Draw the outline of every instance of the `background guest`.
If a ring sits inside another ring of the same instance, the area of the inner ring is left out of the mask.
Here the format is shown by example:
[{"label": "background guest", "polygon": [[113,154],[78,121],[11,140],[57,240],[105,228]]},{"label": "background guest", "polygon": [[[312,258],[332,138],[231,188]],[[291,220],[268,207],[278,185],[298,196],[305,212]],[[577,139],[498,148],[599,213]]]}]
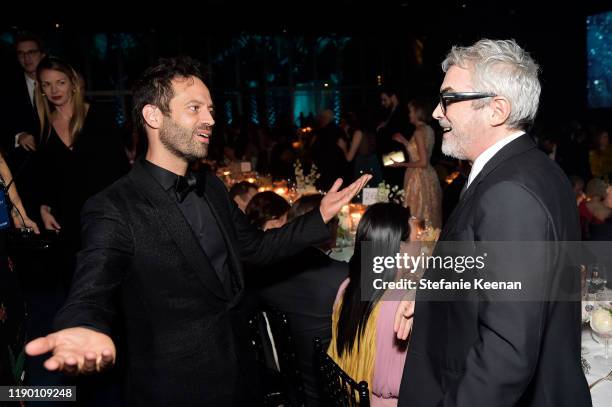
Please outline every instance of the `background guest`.
[{"label": "background guest", "polygon": [[40,62],[37,71],[37,83],[36,100],[38,117],[41,125],[39,130],[41,138],[40,161],[42,172],[40,213],[45,229],[60,232],[59,264],[65,283],[69,284],[74,267],[75,255],[80,246],[80,212],[86,200],[112,183],[127,171],[129,166],[122,144],[119,131],[112,117],[99,106],[85,102],[76,71],[66,62],[54,57],[47,57]]},{"label": "background guest", "polygon": [[40,224],[39,205],[39,197],[37,193],[37,182],[38,174],[34,156],[40,141],[39,136],[39,121],[36,111],[35,91],[37,78],[36,71],[40,62],[45,56],[45,50],[42,40],[37,35],[27,32],[22,32],[15,38],[15,50],[21,71],[16,79],[7,81],[7,91],[2,103],[6,104],[4,111],[12,112],[5,117],[8,128],[1,137],[1,145],[6,154],[6,159],[19,185],[20,193],[29,215],[35,221]]},{"label": "background guest", "polygon": [[[409,210],[393,203],[378,203],[369,207],[364,214],[357,228],[355,251],[349,263],[349,278],[343,282],[339,289],[334,306],[332,321],[332,340],[327,352],[337,364],[356,381],[367,381],[372,394],[372,406],[397,405],[400,384],[405,361],[408,341],[397,340],[394,330],[394,323],[398,302],[390,299],[383,300],[384,290],[372,290],[368,293],[361,290],[369,283],[363,281],[362,277],[371,275],[372,270],[363,270],[361,264],[372,264],[375,256],[396,256],[400,251],[400,244],[410,239]],[[385,281],[394,281],[397,277],[397,270],[393,268],[384,270],[379,276]],[[369,246],[369,251],[364,250],[366,241]],[[369,297],[364,302],[364,296]]]},{"label": "background guest", "polygon": [[394,163],[391,167],[405,168],[405,173],[403,186],[404,192],[404,205],[409,207],[412,215],[420,219],[430,222],[434,228],[439,229],[442,225],[442,192],[437,174],[430,162],[435,142],[434,130],[425,122],[430,115],[424,103],[414,100],[408,103],[410,122],[416,128],[409,140],[398,134],[393,135],[393,140],[403,144],[409,155],[409,162]]},{"label": "background guest", "polygon": [[[328,346],[331,339],[331,321],[334,299],[341,283],[348,276],[348,264],[331,258],[326,253],[330,250],[335,237],[338,223],[337,218],[329,222],[332,229],[331,240],[317,247],[310,247],[280,263],[259,274],[257,285],[260,300],[266,305],[282,311],[288,317],[290,330],[295,342],[297,365],[302,377],[308,406],[319,406],[319,401],[314,360],[313,338],[319,337],[324,347]],[[318,209],[323,196],[319,193],[302,197],[295,202],[288,214],[289,222],[306,213]]]},{"label": "background guest", "polygon": [[245,211],[246,215],[250,222],[263,231],[270,229],[278,228],[284,225],[287,221],[287,213],[290,208],[289,203],[283,198],[277,194],[271,191],[266,191],[255,194],[246,207]]},{"label": "background guest", "polygon": [[598,178],[594,178],[587,183],[586,192],[587,199],[582,201],[579,205],[579,210],[582,232],[583,236],[583,240],[590,240],[589,232],[591,228],[591,225],[602,225],[612,214],[612,209],[604,203],[608,198],[608,190],[609,188],[606,182]]},{"label": "background guest", "polygon": [[258,192],[257,186],[251,183],[246,181],[242,181],[233,185],[229,191],[229,195],[243,212],[245,213],[246,207],[251,200]]},{"label": "background guest", "polygon": [[[377,126],[377,130],[378,134],[376,144],[377,152],[381,164],[383,155],[397,151],[402,151],[407,160],[409,155],[402,144],[392,138],[398,134],[408,139],[412,133],[412,128],[409,122],[408,114],[403,104],[400,103],[398,92],[391,87],[386,87],[380,94],[380,99],[382,107],[387,111],[387,118]],[[383,176],[386,183],[401,188],[404,180],[404,170],[397,167],[383,166]]]},{"label": "background guest", "polygon": [[595,130],[593,138],[593,142],[594,148],[589,151],[589,161],[593,177],[604,178],[609,177],[612,172],[612,148],[609,142],[609,132],[602,128],[600,128]]}]

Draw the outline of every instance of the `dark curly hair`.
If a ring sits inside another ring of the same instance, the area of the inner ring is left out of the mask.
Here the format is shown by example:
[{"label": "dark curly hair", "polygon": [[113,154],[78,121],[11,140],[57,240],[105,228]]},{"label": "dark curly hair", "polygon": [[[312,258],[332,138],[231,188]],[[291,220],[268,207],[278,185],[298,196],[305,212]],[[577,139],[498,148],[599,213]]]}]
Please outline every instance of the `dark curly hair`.
[{"label": "dark curly hair", "polygon": [[171,81],[176,78],[184,78],[195,77],[205,82],[205,76],[198,61],[186,56],[171,58],[161,58],[152,66],[146,69],[139,79],[134,82],[133,89],[133,113],[134,123],[138,123],[141,129],[145,130],[145,122],[142,113],[142,109],[148,104],[153,105],[160,109],[167,116],[170,112],[169,104],[174,95],[174,91]]}]

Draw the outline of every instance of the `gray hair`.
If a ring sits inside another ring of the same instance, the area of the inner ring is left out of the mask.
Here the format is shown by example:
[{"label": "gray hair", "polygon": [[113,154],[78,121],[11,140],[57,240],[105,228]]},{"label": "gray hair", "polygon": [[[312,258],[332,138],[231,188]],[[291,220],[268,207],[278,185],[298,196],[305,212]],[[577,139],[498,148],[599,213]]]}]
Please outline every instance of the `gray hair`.
[{"label": "gray hair", "polygon": [[[451,66],[456,65],[465,69],[473,68],[472,73],[472,83],[476,91],[493,93],[507,98],[511,106],[511,112],[508,118],[507,126],[511,128],[522,129],[533,122],[538,108],[541,87],[538,78],[539,67],[527,52],[520,47],[514,40],[497,40],[483,39],[468,47],[453,47],[442,64],[442,70],[446,73]],[[473,107],[479,109],[486,105],[486,99],[473,101]]]}]

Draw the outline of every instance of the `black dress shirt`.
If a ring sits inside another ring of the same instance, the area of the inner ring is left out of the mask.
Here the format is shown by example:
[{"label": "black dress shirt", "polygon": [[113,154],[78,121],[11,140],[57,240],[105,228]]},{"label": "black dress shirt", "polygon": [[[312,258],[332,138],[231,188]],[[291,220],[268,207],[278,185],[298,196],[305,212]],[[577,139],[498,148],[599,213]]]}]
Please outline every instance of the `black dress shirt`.
[{"label": "black dress shirt", "polygon": [[142,160],[146,168],[154,178],[176,202],[181,212],[184,216],[202,249],[209,259],[216,273],[228,294],[232,292],[229,268],[227,262],[227,247],[219,226],[204,196],[204,184],[198,174],[192,174],[197,180],[195,187],[189,191],[182,201],[177,198],[176,187],[183,177],[156,165],[146,160]]}]

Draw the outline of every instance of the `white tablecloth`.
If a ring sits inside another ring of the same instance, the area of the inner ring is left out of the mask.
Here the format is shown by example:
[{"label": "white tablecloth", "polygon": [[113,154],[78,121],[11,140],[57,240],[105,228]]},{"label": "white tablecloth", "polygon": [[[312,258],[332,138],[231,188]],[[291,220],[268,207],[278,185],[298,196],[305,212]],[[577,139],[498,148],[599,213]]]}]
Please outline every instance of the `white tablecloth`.
[{"label": "white tablecloth", "polygon": [[[591,335],[591,331],[587,326],[582,333],[582,344],[586,351],[583,351],[583,356],[591,366],[589,373],[586,376],[589,385],[605,375],[612,370],[612,364],[607,366],[602,359],[595,359],[595,355],[604,355],[604,349],[603,340],[597,337],[594,337],[602,343],[596,343]],[[608,407],[612,405],[612,381],[602,381],[591,390],[591,394],[594,407]],[[610,358],[612,358],[612,342],[610,345]]]},{"label": "white tablecloth", "polygon": [[348,262],[353,254],[354,250],[354,246],[349,246],[351,247],[335,248],[334,248],[329,256],[333,259],[337,260],[342,261]]}]

